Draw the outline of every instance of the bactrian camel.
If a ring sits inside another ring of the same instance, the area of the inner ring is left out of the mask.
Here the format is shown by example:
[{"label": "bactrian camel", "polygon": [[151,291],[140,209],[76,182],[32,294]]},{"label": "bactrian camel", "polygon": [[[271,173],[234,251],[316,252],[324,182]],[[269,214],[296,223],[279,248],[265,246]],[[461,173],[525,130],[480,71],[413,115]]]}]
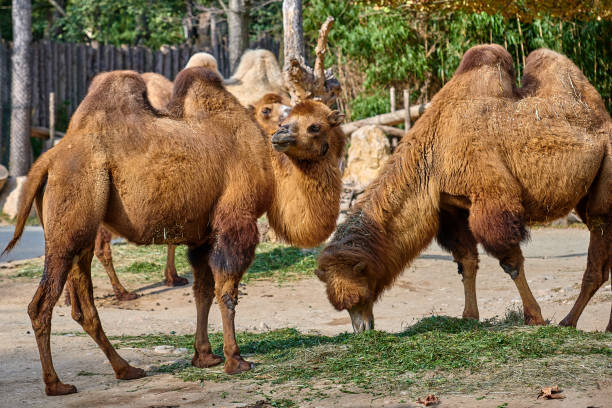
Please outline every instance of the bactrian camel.
[{"label": "bactrian camel", "polygon": [[238,283],[253,259],[258,240],[257,219],[265,213],[277,234],[293,245],[308,247],[319,244],[332,233],[338,213],[341,184],[337,155],[346,141],[338,126],[344,116],[319,102],[305,101],[296,105],[277,133],[270,137],[265,136],[248,111],[223,86],[220,76],[203,68],[189,68],[181,72],[176,79],[168,116],[159,113],[149,104],[143,79],[136,72],[120,71],[101,74],[95,78],[87,95],[71,119],[66,135],[58,145],[41,156],[32,167],[25,184],[14,236],[6,250],[11,250],[21,236],[27,216],[34,201],[45,232],[45,257],[43,277],[28,309],[39,349],[47,395],[58,395],[76,392],[76,388],[59,380],[51,360],[50,334],[52,311],[67,279],[72,282],[72,316],[96,342],[108,357],[117,378],[127,380],[144,376],[145,372],[128,364],[115,350],[104,333],[94,304],[90,268],[98,228],[102,223],[111,231],[137,244],[188,245],[188,258],[193,268],[197,323],[192,365],[206,367],[221,363],[224,359],[212,353],[207,328],[209,310],[215,296],[221,310],[224,338],[225,372],[236,373],[251,369],[251,364],[243,359],[235,339],[234,319],[238,298]]},{"label": "bactrian camel", "polygon": [[502,269],[511,276],[521,295],[526,323],[544,324],[540,309],[527,284],[520,245],[527,237],[526,225],[557,219],[575,208],[591,232],[587,266],[580,295],[574,307],[561,324],[575,326],[581,312],[593,293],[608,279],[612,260],[612,135],[609,116],[600,97],[575,65],[566,58],[547,50],[535,51],[529,56],[521,89],[515,89],[512,59],[503,47],[495,45],[473,47],[465,55],[455,75],[433,98],[431,106],[407,134],[375,180],[371,183],[319,257],[318,277],[325,282],[329,301],[339,310],[348,309],[355,332],[373,328],[372,305],[405,268],[434,238],[453,255],[462,275],[466,300],[463,317],[478,318],[475,285],[478,262],[477,243],[499,260]]}]

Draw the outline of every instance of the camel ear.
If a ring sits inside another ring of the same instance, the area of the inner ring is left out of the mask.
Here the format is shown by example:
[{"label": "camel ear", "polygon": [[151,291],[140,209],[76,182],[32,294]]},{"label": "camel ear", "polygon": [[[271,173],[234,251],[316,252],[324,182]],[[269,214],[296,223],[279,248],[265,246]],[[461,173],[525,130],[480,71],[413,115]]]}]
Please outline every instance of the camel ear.
[{"label": "camel ear", "polygon": [[333,127],[340,125],[343,121],[345,117],[345,115],[337,110],[333,110],[328,116],[327,119],[330,126]]},{"label": "camel ear", "polygon": [[327,276],[326,272],[320,269],[316,269],[314,272],[315,274],[321,281],[326,282],[327,280]]}]

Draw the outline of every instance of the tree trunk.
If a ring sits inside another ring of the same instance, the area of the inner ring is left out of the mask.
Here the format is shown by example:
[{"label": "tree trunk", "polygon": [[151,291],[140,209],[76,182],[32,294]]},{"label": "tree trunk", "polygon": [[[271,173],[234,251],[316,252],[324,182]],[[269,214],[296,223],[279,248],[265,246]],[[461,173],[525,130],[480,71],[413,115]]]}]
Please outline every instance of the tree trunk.
[{"label": "tree trunk", "polygon": [[229,5],[226,10],[228,20],[229,42],[229,50],[230,66],[232,73],[237,67],[241,56],[248,47],[249,21],[249,13],[251,2],[251,0],[229,0]]},{"label": "tree trunk", "polygon": [[284,0],[282,8],[283,16],[284,38],[284,60],[285,70],[289,63],[290,59],[297,58],[303,65],[305,52],[302,19],[302,0]]},{"label": "tree trunk", "polygon": [[32,82],[31,65],[31,43],[32,39],[31,24],[31,0],[12,0],[13,37],[14,41],[12,63],[11,123],[10,130],[11,137],[10,146],[10,158],[9,167],[11,176],[25,176],[29,169],[31,157],[30,135],[31,131]]}]

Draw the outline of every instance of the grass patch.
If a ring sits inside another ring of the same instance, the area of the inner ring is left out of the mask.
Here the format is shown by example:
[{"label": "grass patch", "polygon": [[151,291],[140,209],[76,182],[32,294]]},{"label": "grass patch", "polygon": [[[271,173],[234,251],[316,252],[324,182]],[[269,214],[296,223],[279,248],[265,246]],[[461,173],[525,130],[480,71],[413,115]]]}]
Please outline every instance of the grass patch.
[{"label": "grass patch", "polygon": [[260,279],[273,279],[280,282],[305,276],[313,276],[313,272],[316,267],[316,259],[319,249],[309,250],[305,250],[277,243],[261,243],[256,250],[256,258],[243,278],[244,282]]},{"label": "grass patch", "polygon": [[[301,333],[293,329],[276,330],[266,333],[238,333],[237,337],[242,353],[259,362],[254,370],[235,376],[229,376],[216,369],[197,369],[185,361],[162,367],[163,371],[173,373],[186,381],[234,381],[238,379],[300,388],[307,387],[314,383],[329,382],[346,385],[345,390],[361,389],[376,392],[386,392],[402,389],[416,390],[424,387],[431,391],[439,391],[452,387],[453,391],[487,390],[486,379],[491,380],[491,390],[500,385],[499,378],[504,377],[504,386],[553,383],[568,386],[578,382],[583,386],[612,373],[612,334],[592,333],[554,326],[540,327],[515,327],[505,320],[476,321],[437,316],[424,319],[400,334],[372,331],[357,335],[347,334],[328,336]],[[158,345],[167,344],[192,349],[193,335],[147,335],[115,337],[118,346],[150,348]],[[222,354],[222,334],[215,333],[210,336],[215,353]],[[581,366],[588,361],[589,370],[586,379]],[[530,372],[529,376],[517,375],[517,372]]]}]

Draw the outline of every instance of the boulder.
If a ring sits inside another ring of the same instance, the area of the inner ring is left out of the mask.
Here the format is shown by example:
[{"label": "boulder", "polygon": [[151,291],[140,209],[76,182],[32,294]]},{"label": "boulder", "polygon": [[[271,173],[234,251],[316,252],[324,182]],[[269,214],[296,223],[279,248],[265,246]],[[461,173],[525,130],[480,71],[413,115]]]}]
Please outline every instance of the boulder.
[{"label": "boulder", "polygon": [[16,218],[18,211],[19,198],[23,189],[27,176],[22,176],[20,177],[9,177],[0,196],[0,207],[3,213],[7,214],[11,218]]},{"label": "boulder", "polygon": [[391,154],[391,147],[387,136],[381,129],[375,126],[364,126],[353,133],[350,140],[350,146],[348,150],[348,157],[342,183],[346,185],[351,185],[354,190],[363,190],[378,174],[380,169]]}]

